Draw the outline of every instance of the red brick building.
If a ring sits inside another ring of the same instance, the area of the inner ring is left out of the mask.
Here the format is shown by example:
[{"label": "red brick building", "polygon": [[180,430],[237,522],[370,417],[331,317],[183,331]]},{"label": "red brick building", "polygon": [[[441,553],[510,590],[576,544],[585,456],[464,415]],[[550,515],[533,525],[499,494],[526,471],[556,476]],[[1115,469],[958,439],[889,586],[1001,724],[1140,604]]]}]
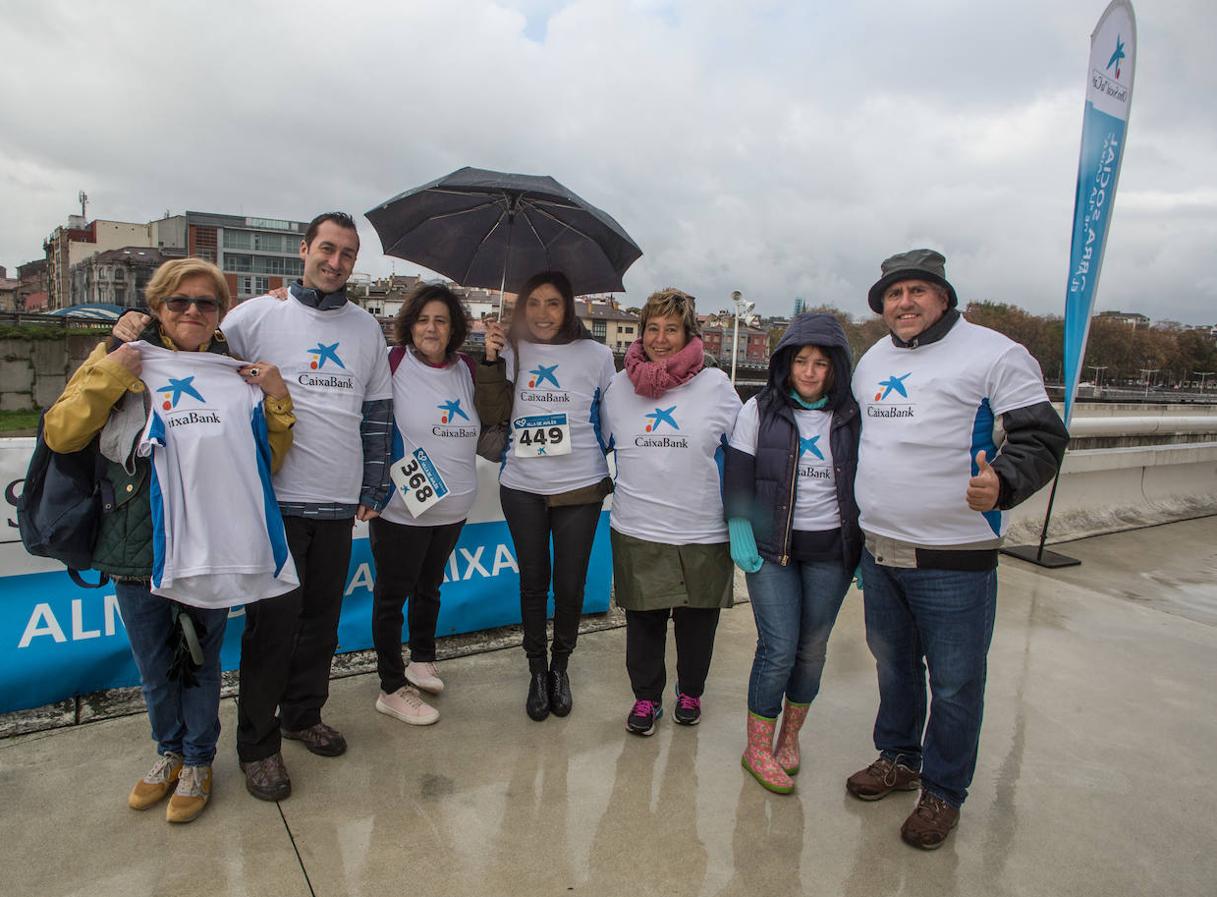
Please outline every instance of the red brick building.
[{"label": "red brick building", "polygon": [[[737,364],[767,365],[769,358],[769,339],[767,331],[741,324],[739,327]],[[734,330],[733,325],[725,326],[703,326],[702,335],[706,351],[715,356],[723,367],[730,367]]]}]

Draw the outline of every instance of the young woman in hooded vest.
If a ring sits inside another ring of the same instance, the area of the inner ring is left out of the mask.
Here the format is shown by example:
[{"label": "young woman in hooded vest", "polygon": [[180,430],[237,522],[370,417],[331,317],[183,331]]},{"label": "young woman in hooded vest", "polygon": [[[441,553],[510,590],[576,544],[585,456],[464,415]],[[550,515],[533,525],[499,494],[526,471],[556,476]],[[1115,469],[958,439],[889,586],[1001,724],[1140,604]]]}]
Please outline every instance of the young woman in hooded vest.
[{"label": "young woman in hooded vest", "polygon": [[[800,764],[798,736],[819,689],[829,636],[859,560],[862,544],[853,489],[861,418],[852,395],[849,347],[841,326],[832,315],[808,313],[795,317],[771,357],[767,385],[746,403],[737,420],[726,458],[726,498],[733,560],[745,571],[758,637],[748,688],[747,748],[740,761],[764,788],[779,794],[791,793]],[[783,720],[775,746],[774,737],[779,713]]]},{"label": "young woman in hooded vest", "polygon": [[[612,489],[599,422],[602,397],[616,371],[611,350],[592,339],[576,315],[573,292],[569,279],[559,271],[535,274],[521,287],[509,331],[496,323],[487,328],[485,362],[479,367],[475,397],[478,412],[485,425],[507,424],[509,431],[500,478],[500,501],[514,544],[520,572],[521,613],[530,678],[525,712],[536,721],[570,714],[573,702],[567,665],[576,643],[591,550],[604,498]],[[546,615],[551,581],[554,597],[554,631],[551,652],[547,658]]]},{"label": "young woman in hooded vest", "polygon": [[722,499],[721,461],[742,403],[728,377],[716,367],[707,367],[693,297],[673,288],[652,294],[641,313],[642,336],[628,348],[623,371],[614,377],[603,406],[603,428],[615,453],[616,475],[611,521],[615,599],[626,615],[626,664],[635,700],[625,724],[631,733],[650,736],[662,714],[666,682],[665,655],[668,618],[673,620],[677,652],[674,721],[695,726],[701,718],[701,701],[711,661],[720,609],[732,605],[734,572]]}]

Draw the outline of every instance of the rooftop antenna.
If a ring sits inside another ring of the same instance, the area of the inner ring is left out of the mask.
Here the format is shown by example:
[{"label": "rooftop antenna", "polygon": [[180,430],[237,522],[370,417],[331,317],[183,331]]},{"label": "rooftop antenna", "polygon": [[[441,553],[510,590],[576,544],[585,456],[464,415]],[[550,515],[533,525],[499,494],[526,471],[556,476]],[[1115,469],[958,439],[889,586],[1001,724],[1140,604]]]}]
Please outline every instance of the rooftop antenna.
[{"label": "rooftop antenna", "polygon": [[78,198],[81,208],[81,217],[87,221],[87,212],[88,196],[82,189],[78,194]]}]

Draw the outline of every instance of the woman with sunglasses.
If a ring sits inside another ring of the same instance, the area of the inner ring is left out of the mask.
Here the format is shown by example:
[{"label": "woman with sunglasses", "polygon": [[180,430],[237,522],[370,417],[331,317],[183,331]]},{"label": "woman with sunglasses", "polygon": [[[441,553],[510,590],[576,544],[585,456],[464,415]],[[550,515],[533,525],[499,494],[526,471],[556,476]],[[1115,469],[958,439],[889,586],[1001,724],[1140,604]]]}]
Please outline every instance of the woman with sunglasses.
[{"label": "woman with sunglasses", "polygon": [[617,472],[611,518],[615,600],[626,614],[626,665],[635,699],[625,725],[635,735],[650,736],[662,714],[666,682],[665,656],[669,618],[673,620],[677,657],[675,723],[697,726],[721,608],[732,605],[734,572],[723,505],[720,469],[725,447],[742,404],[728,377],[716,367],[707,367],[692,296],[675,289],[665,289],[650,296],[641,312],[642,336],[627,349],[623,371],[616,375],[604,401],[604,429],[615,452]]},{"label": "woman with sunglasses", "polygon": [[[127,801],[131,809],[147,810],[172,793],[166,812],[168,822],[190,822],[204,810],[212,790],[211,766],[219,736],[220,656],[229,606],[188,607],[152,593],[156,531],[153,462],[137,450],[150,408],[149,388],[141,381],[141,349],[127,344],[135,340],[176,353],[230,354],[218,326],[230,302],[230,291],[220,270],[208,262],[191,258],[168,261],[158,269],[145,290],[151,316],[128,312],[115,326],[112,338],[98,345],[45,415],[43,435],[48,447],[55,452],[77,452],[93,444],[104,459],[104,478],[115,499],[101,518],[91,566],[114,579],[119,608],[137,666],[158,755],[155,764],[132,788]],[[245,382],[260,387],[271,469],[278,468],[292,442],[293,402],[276,367],[256,361],[236,369]],[[177,649],[187,629],[194,629],[202,655],[201,667],[185,667]],[[202,547],[195,553],[205,553],[209,535],[205,517],[173,537]],[[230,451],[255,435],[248,423],[223,433],[237,433],[236,441],[215,438],[216,451]],[[234,483],[206,482],[203,488],[223,495]],[[197,394],[186,376],[176,381],[185,395]],[[229,604],[245,603],[246,595],[234,595]],[[156,400],[172,408],[169,392]]]},{"label": "woman with sunglasses", "polygon": [[[478,371],[476,397],[482,423],[511,425],[500,480],[500,500],[516,551],[520,574],[521,614],[530,675],[526,712],[535,721],[569,714],[573,705],[567,667],[576,643],[591,550],[604,498],[612,489],[598,421],[601,399],[616,371],[611,349],[593,340],[576,315],[571,281],[559,271],[535,274],[522,286],[509,332],[496,323],[487,327],[485,360]],[[554,631],[551,658],[547,658],[546,621],[551,575],[554,598]],[[550,558],[551,537],[553,545],[552,572]]]}]

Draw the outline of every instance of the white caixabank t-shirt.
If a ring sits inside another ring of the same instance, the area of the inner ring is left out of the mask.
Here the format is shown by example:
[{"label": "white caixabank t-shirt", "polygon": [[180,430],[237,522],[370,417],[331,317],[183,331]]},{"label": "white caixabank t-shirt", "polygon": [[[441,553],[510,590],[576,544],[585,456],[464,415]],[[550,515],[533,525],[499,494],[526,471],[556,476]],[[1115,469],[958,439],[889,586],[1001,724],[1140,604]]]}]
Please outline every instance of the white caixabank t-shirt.
[{"label": "white caixabank t-shirt", "polygon": [[292,397],[296,419],[293,448],[273,480],[280,502],[357,504],[359,500],[363,475],[363,453],[360,429],[363,402],[393,398],[384,338],[379,324],[368,312],[349,302],[337,309],[324,311],[310,308],[293,297],[283,301],[267,296],[247,300],[227,315],[220,327],[235,353],[246,360],[265,360],[277,365]]},{"label": "white caixabank t-shirt", "polygon": [[[795,408],[794,413],[799,442],[795,487],[795,500],[792,529],[802,532],[825,532],[840,528],[841,524],[834,465],[830,442],[833,412],[825,410]],[[757,401],[753,396],[744,406],[737,420],[730,442],[731,447],[755,457],[759,423]]]},{"label": "white caixabank t-shirt", "polygon": [[729,541],[723,505],[721,475],[724,444],[731,433],[742,404],[728,377],[720,369],[704,369],[683,385],[665,392],[658,400],[638,395],[624,370],[616,374],[602,404],[602,429],[614,451],[617,471],[610,521],[613,530],[642,540],[672,544],[714,544]]},{"label": "white caixabank t-shirt", "polygon": [[1001,334],[960,318],[941,340],[911,349],[897,348],[888,337],[879,341],[858,362],[851,385],[860,408],[862,423],[855,493],[860,511],[860,525],[865,533],[918,544],[950,546],[997,542],[1006,533],[1006,513],[995,510],[983,513],[970,510],[966,500],[967,484],[976,471],[975,456],[982,448],[991,462],[997,451],[992,433],[997,416],[1048,401],[1039,365],[1024,347]]},{"label": "white caixabank t-shirt", "polygon": [[465,519],[475,500],[477,491],[476,452],[480,422],[474,403],[474,385],[469,366],[460,358],[439,369],[416,357],[412,349],[406,349],[392,377],[395,427],[393,457],[394,462],[422,449],[436,470],[446,491],[442,500],[416,518],[407,508],[400,491],[395,487],[390,502],[381,515],[386,521],[403,525],[434,526],[456,523]]},{"label": "white caixabank t-shirt", "polygon": [[[518,342],[519,360],[509,345],[504,352],[507,379],[514,383],[511,429],[499,482],[509,488],[545,495],[554,495],[590,486],[609,476],[599,418],[602,398],[616,372],[612,351],[589,338],[558,345]],[[569,444],[554,443],[554,437]]]},{"label": "white caixabank t-shirt", "polygon": [[142,379],[153,402],[137,449],[152,459],[150,494],[153,525],[152,593],[190,605],[209,608],[228,607],[285,593],[299,585],[271,481],[271,457],[260,389],[245,382],[237,372],[243,362],[217,354],[173,351],[143,342],[130,343],[141,353]]}]

